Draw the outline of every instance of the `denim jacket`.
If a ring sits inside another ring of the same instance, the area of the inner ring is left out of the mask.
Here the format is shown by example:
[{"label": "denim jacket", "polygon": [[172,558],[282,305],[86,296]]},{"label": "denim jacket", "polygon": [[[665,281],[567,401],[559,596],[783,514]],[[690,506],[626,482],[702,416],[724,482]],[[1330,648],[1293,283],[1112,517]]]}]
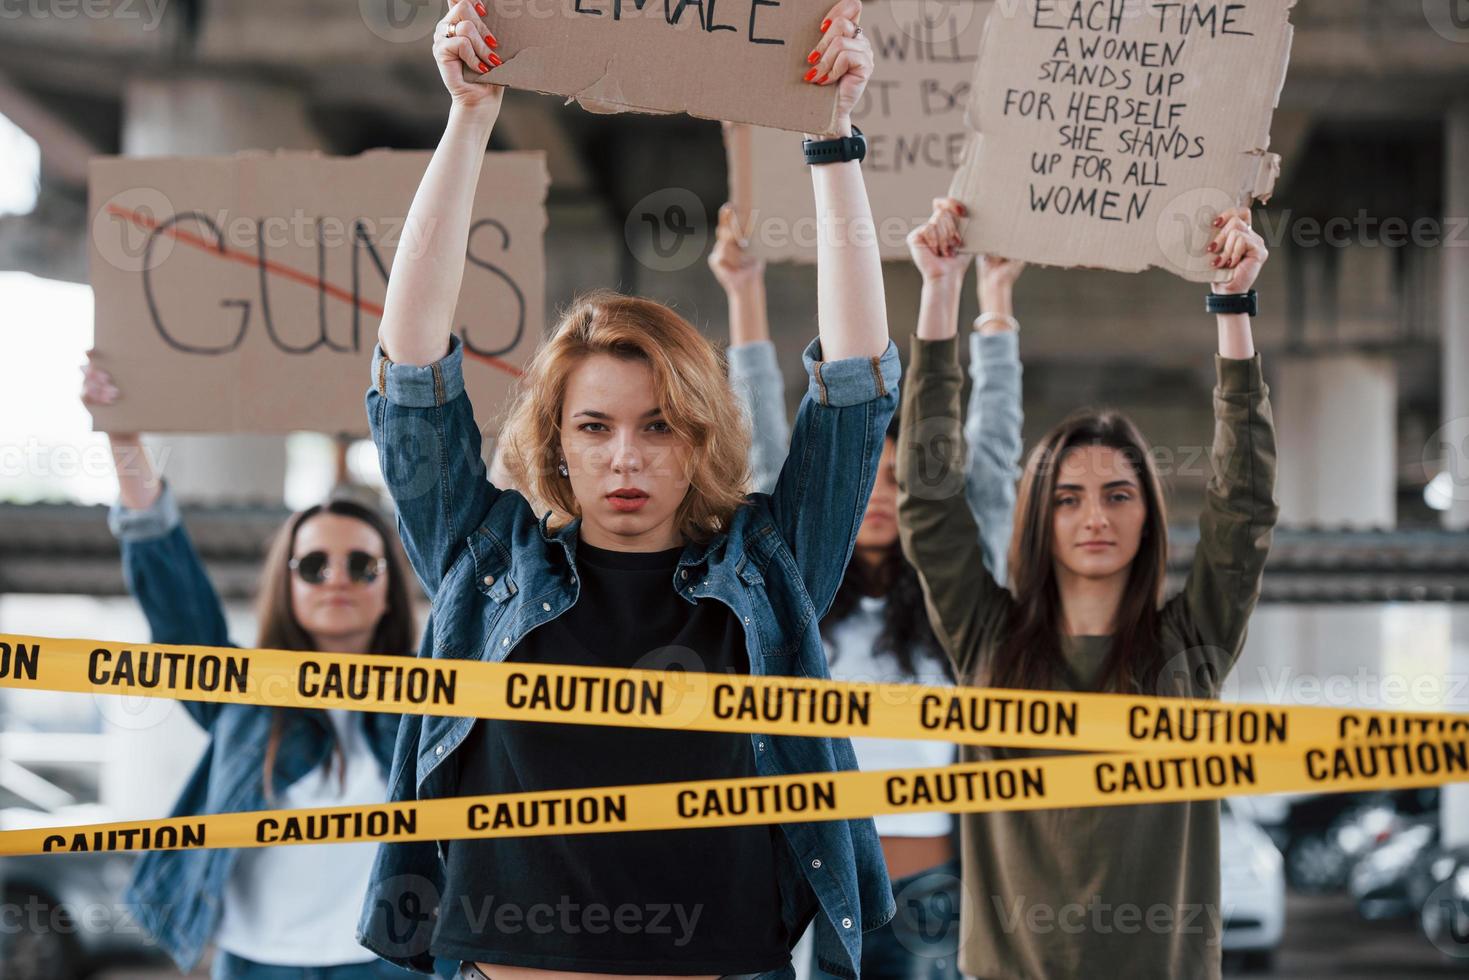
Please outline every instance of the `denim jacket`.
[{"label": "denim jacket", "polygon": [[[152,643],[230,646],[221,603],[181,521],[176,500],[166,482],[157,501],[145,510],[129,510],[116,503],[109,512],[109,526],[120,541],[125,579],[149,621]],[[156,850],[141,854],[123,899],[184,973],[192,970],[216,931],[222,911],[221,901],[238,849],[215,848],[195,850]],[[209,736],[209,743],[169,814],[176,816],[266,809],[262,773],[272,709],[255,705],[178,701]],[[289,709],[274,772],[275,787],[282,790],[325,763],[334,737],[326,712],[313,709]],[[373,755],[386,777],[399,720],[397,713],[357,713]]]},{"label": "denim jacket", "polygon": [[[1022,369],[1018,349],[1018,336],[1014,331],[985,335],[975,331],[970,334],[972,390],[964,426],[967,457],[965,492],[971,509],[979,522],[983,559],[996,580],[1004,583],[1017,489],[1022,441]],[[764,341],[731,346],[728,351],[731,381],[743,401],[752,426],[751,464],[757,490],[768,491],[777,479],[786,456],[789,433],[785,404],[784,380],[772,342]]]},{"label": "denim jacket", "polygon": [[[428,367],[393,363],[377,346],[365,405],[384,477],[396,502],[401,541],[433,605],[419,656],[503,661],[529,631],[565,613],[576,601],[578,520],[553,533],[518,491],[496,489],[486,478],[480,435],[462,380],[463,343],[452,337],[447,355]],[[752,675],[829,677],[818,626],[843,576],[876,474],[886,426],[896,408],[900,363],[894,344],[878,357],[821,362],[819,340],[804,352],[810,385],[798,413],[789,457],[771,493],[751,493],[722,534],[685,548],[669,587],[684,602],[711,596],[727,605],[743,624]],[[779,864],[781,916],[793,943],[815,915],[817,962],[834,975],[856,980],[863,933],[889,922],[896,910],[874,823],[866,819],[782,824],[788,846]],[[423,972],[432,970],[429,946],[444,882],[443,852],[437,841],[380,844],[358,930],[362,944],[392,962]],[[400,727],[388,786],[391,802],[456,795],[456,753],[475,719],[405,715]],[[857,769],[848,739],[751,734],[759,776]],[[789,965],[768,976],[787,979],[795,974]]]}]

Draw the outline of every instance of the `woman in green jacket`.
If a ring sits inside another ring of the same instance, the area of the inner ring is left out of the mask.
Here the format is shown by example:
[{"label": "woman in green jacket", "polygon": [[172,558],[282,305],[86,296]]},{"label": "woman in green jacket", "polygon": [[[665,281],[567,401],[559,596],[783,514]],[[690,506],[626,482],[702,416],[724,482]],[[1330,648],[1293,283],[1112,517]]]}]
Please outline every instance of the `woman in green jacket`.
[{"label": "woman in green jacket", "polygon": [[[1213,698],[1242,649],[1278,511],[1273,495],[1275,450],[1272,415],[1247,314],[1219,314],[1214,445],[1198,548],[1183,592],[1163,603],[1168,531],[1164,499],[1149,447],[1130,420],[1115,412],[1076,413],[1045,434],[1028,458],[1019,493],[1006,587],[984,571],[972,512],[963,498],[964,446],[954,320],[925,294],[904,391],[898,461],[900,533],[905,552],[919,573],[933,626],[962,684],[1009,688],[1117,692]],[[1219,977],[1221,928],[1218,801],[969,814],[962,818],[961,970],[980,980],[1074,976]],[[1229,280],[1212,286],[1216,294],[1247,294],[1269,253],[1242,208],[1219,216],[1210,248]],[[935,249],[954,249],[960,241],[952,207],[913,233]],[[964,746],[965,763],[1036,754]]]}]

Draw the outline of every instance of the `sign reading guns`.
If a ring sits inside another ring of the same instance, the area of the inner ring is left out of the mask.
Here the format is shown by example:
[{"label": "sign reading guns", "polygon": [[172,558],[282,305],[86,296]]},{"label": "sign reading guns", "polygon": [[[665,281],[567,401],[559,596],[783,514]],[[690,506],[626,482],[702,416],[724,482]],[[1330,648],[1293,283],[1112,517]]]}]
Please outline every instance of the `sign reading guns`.
[{"label": "sign reading guns", "polygon": [[[124,393],[115,405],[93,407],[94,428],[109,431],[191,431],[281,433],[300,429],[362,436],[367,430],[364,401],[388,277],[397,249],[418,247],[426,230],[407,228],[406,215],[431,153],[376,150],[347,159],[295,153],[164,159],[97,158],[90,165],[91,278],[96,300],[96,356]],[[476,405],[500,405],[538,340],[543,317],[545,200],[548,179],[543,153],[489,153],[474,204],[454,331],[465,342],[465,384]]]}]

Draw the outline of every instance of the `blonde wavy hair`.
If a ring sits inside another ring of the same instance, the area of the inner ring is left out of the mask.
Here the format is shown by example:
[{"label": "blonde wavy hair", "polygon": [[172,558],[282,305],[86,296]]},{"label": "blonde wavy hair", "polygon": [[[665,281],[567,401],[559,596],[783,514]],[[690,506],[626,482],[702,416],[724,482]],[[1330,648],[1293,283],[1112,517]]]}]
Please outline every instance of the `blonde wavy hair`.
[{"label": "blonde wavy hair", "polygon": [[501,433],[504,466],[538,513],[551,510],[553,526],[562,527],[581,513],[569,479],[559,474],[562,411],[569,374],[586,357],[597,354],[642,361],[652,369],[656,400],[672,432],[690,447],[685,475],[691,485],[676,514],[677,527],[690,540],[703,541],[725,529],[750,488],[751,474],[748,459],[751,437],[742,408],[730,384],[724,354],[684,318],[660,303],[606,289],[581,295],[563,315],[549,338],[539,348],[522,376]]}]

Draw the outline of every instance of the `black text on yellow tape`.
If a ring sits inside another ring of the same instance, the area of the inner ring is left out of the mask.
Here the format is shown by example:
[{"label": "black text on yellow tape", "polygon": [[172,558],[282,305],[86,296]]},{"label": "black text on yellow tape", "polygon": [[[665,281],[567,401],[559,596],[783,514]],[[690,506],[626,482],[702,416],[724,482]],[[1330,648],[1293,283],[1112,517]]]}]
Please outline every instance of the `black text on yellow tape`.
[{"label": "black text on yellow tape", "polygon": [[1469,735],[1469,716],[1251,704],[1226,704],[1213,700],[848,682],[791,677],[712,674],[673,670],[636,670],[196,646],[146,647],[86,640],[0,634],[0,687],[290,707],[334,708],[447,716],[777,735],[905,738],[1013,748],[1160,753],[1227,748],[1304,747],[1367,739],[1420,739]]},{"label": "black text on yellow tape", "polygon": [[1462,739],[1419,739],[1408,741],[1341,744],[1334,747],[1238,749],[1171,755],[1124,753],[1074,754],[918,769],[859,771],[593,788],[494,796],[445,798],[395,804],[250,812],[0,832],[0,855],[66,852],[278,846],[316,843],[383,842],[638,831],[863,818],[883,814],[940,811],[959,813],[1164,803],[1276,792],[1335,792],[1424,787],[1464,778],[1469,769],[1469,743]]}]

